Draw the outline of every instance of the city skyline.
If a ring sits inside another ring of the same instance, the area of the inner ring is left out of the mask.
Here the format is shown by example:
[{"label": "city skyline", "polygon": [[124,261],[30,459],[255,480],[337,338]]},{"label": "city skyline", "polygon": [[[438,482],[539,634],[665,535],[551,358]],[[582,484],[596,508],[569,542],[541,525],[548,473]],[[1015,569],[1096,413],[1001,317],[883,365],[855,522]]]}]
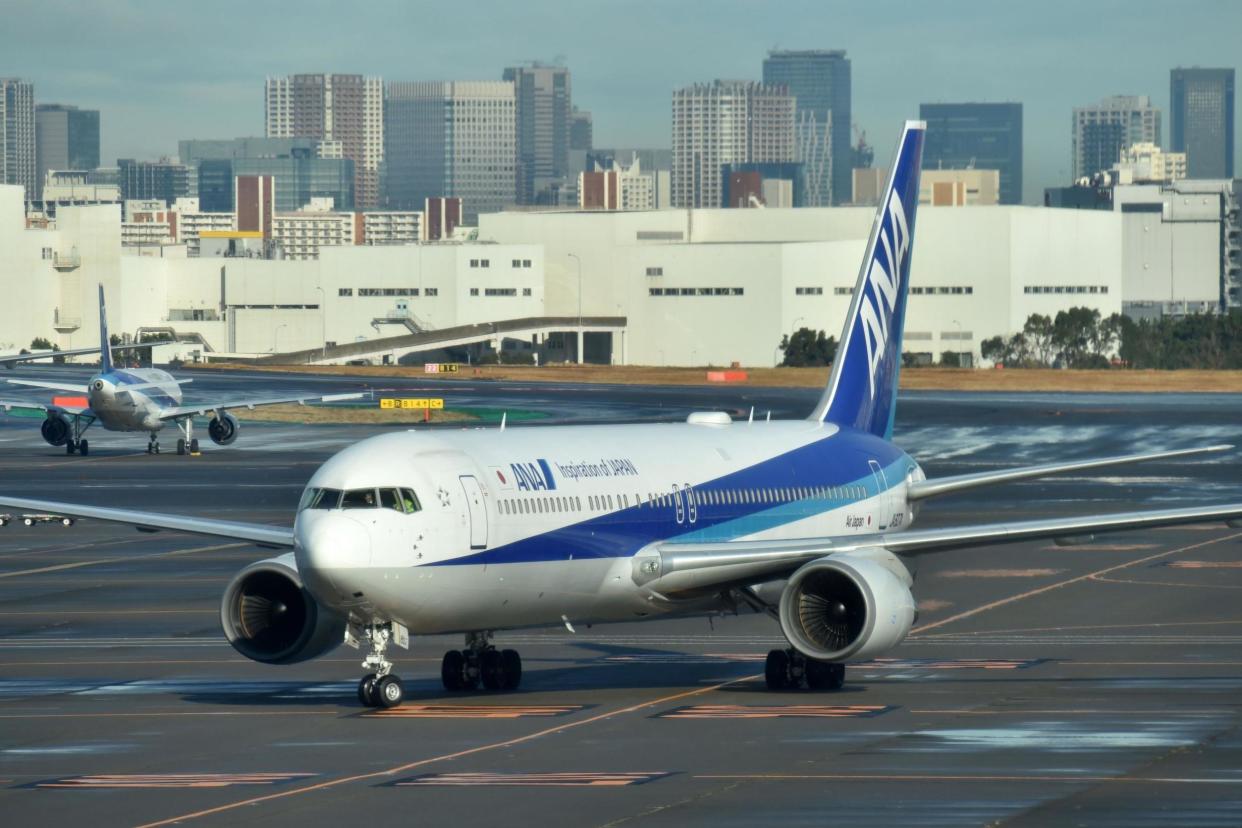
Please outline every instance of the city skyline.
[{"label": "city skyline", "polygon": [[[554,61],[559,55],[574,76],[574,102],[593,116],[596,144],[668,147],[671,138],[670,95],[676,88],[717,79],[761,80],[763,60],[770,49],[844,49],[853,65],[853,118],[877,150],[875,164],[885,166],[902,119],[915,117],[922,102],[1021,102],[1025,113],[1024,203],[1039,203],[1043,187],[1065,184],[1071,177],[1070,121],[1072,109],[1112,94],[1149,95],[1154,105],[1169,113],[1169,71],[1178,66],[1235,66],[1238,58],[1232,33],[1242,29],[1242,4],[1204,0],[1171,8],[1155,5],[1136,15],[1132,3],[1098,2],[1087,8],[1061,0],[1040,7],[1003,9],[972,0],[934,9],[894,1],[857,5],[794,2],[768,6],[742,2],[662,4],[639,0],[623,15],[567,14],[564,3],[536,2],[517,7],[489,2],[469,26],[428,16],[429,6],[376,2],[342,19],[325,4],[307,3],[296,18],[262,6],[222,2],[214,19],[244,16],[248,25],[232,29],[230,39],[204,39],[201,19],[172,7],[134,1],[84,11],[76,4],[6,0],[7,18],[19,22],[0,33],[1,74],[32,80],[38,103],[60,103],[101,110],[102,163],[125,157],[149,159],[175,154],[178,140],[263,135],[264,79],[309,71],[354,73],[398,81],[500,79],[505,67],[530,60]],[[76,44],[49,63],[44,45],[55,42]],[[1169,142],[1167,114],[1162,142]]]}]

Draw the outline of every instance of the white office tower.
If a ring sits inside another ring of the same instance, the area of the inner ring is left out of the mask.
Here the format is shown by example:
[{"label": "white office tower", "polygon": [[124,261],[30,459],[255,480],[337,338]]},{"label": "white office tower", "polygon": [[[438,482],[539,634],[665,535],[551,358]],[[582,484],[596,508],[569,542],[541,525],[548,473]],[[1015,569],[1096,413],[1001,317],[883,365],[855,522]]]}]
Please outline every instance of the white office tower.
[{"label": "white office tower", "polygon": [[673,92],[672,179],[672,204],[676,207],[712,208],[723,206],[722,165],[763,162],[792,162],[796,160],[795,123],[795,100],[783,86],[773,86],[751,81],[715,81],[711,83],[695,84]]},{"label": "white office tower", "polygon": [[1148,96],[1110,96],[1091,106],[1073,108],[1073,180],[1108,170],[1119,160],[1122,150],[1137,143],[1161,144],[1161,110],[1151,105]]}]

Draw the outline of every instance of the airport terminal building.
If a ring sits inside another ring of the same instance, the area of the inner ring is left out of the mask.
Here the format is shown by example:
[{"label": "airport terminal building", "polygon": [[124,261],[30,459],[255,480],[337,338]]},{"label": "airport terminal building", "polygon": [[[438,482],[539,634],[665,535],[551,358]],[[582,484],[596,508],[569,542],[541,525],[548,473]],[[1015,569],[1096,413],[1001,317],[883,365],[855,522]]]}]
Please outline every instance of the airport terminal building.
[{"label": "airport terminal building", "polygon": [[[229,255],[188,257],[184,244],[134,250],[122,247],[119,205],[63,206],[53,222],[27,222],[20,187],[0,187],[0,291],[0,353],[13,352],[44,336],[65,349],[97,341],[96,283],[108,291],[110,324],[117,334],[174,333],[181,341],[158,358],[302,352],[299,361],[315,361],[348,344],[355,356],[378,362],[438,350],[436,333],[470,329],[479,347],[537,348],[542,360],[576,359],[578,320],[586,320],[583,355],[588,361],[657,365],[774,365],[782,336],[805,326],[837,336],[850,300],[873,215],[873,208],[699,209],[483,213],[476,233],[455,241],[323,247],[317,260],[266,259],[239,245]],[[1139,299],[1211,308],[1221,300],[1221,246],[1181,265],[1160,242],[1168,210],[1075,210],[1012,206],[922,207],[918,214],[904,350],[927,362],[953,351],[978,364],[980,341],[1020,330],[1028,315],[1088,305],[1106,316]],[[373,341],[417,334],[420,344],[389,348]],[[1159,255],[1166,270],[1174,262],[1168,281],[1149,275]],[[513,321],[490,336],[475,334],[490,324]]]}]

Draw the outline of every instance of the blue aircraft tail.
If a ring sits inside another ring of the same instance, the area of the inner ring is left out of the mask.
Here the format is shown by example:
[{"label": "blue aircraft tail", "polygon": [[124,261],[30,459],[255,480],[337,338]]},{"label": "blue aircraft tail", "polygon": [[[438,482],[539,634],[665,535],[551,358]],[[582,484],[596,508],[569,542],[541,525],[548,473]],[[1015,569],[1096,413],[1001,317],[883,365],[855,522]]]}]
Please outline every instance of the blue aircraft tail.
[{"label": "blue aircraft tail", "polygon": [[99,318],[101,357],[100,373],[107,373],[113,370],[110,346],[110,342],[106,316],[106,310],[103,285],[99,284],[98,288],[99,294]]},{"label": "blue aircraft tail", "polygon": [[874,222],[827,388],[810,418],[864,431],[886,438],[891,436],[896,403],[902,338],[919,189],[925,122],[906,121]]}]

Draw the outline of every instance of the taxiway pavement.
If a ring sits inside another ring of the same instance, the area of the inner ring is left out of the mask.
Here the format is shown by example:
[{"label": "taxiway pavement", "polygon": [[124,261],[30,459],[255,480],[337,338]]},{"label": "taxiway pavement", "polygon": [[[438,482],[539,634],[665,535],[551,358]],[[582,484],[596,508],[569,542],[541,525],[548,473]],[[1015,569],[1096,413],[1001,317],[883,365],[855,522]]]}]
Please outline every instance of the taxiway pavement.
[{"label": "taxiway pavement", "polygon": [[[248,546],[81,521],[73,526],[0,527],[0,822],[6,825],[336,825],[356,823],[494,825],[1237,825],[1242,817],[1242,533],[1217,525],[1113,535],[1077,548],[1038,542],[925,556],[915,561],[921,616],[914,636],[886,659],[850,668],[843,692],[769,693],[761,680],[763,654],[781,641],[775,622],[757,615],[499,634],[498,641],[521,650],[526,670],[518,692],[447,694],[438,685],[438,659],[457,639],[422,638],[397,655],[408,701],[394,712],[364,711],[355,700],[358,654],[343,647],[308,665],[268,667],[243,660],[220,637],[220,592],[238,568],[267,554]],[[90,434],[92,455],[72,458],[40,442],[34,421],[0,417],[0,491],[279,524],[289,522],[306,479],[329,454],[378,427],[246,424],[236,445],[222,449],[206,444],[201,457],[146,456],[141,435]],[[1242,440],[1238,396],[907,394],[901,398],[896,437],[933,476],[1059,459]],[[1239,500],[1238,454],[1192,463],[1160,463],[997,488],[927,503],[919,526]],[[772,389],[638,389],[490,387],[473,392],[490,404],[567,407],[592,419],[679,418],[695,408],[747,410],[756,396],[792,413],[813,401],[815,393]],[[262,375],[265,393],[315,385],[305,378]]]}]

